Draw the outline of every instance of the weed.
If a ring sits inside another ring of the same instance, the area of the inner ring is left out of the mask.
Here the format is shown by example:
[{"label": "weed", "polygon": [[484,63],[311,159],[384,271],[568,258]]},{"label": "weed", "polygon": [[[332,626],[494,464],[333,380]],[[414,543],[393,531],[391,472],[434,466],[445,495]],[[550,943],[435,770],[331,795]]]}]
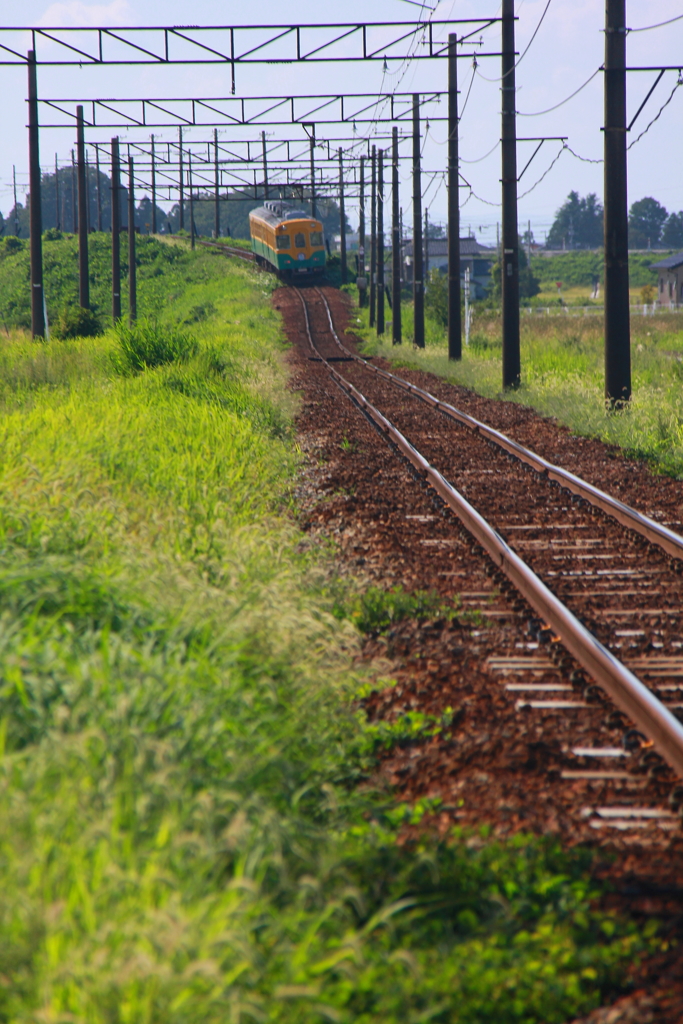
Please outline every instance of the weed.
[{"label": "weed", "polygon": [[65,306],[56,321],[52,326],[51,331],[55,338],[61,339],[95,337],[103,333],[102,323],[97,313],[93,310],[71,305]]},{"label": "weed", "polygon": [[377,634],[385,632],[398,622],[408,619],[425,620],[435,618],[451,620],[458,614],[458,607],[447,603],[434,591],[417,591],[409,594],[401,587],[397,586],[389,590],[384,590],[378,587],[371,587],[359,594],[347,605],[338,606],[337,613],[340,617],[348,617],[362,633]]},{"label": "weed", "polygon": [[162,325],[147,319],[142,319],[127,327],[121,320],[116,324],[115,329],[118,345],[115,362],[116,368],[121,372],[140,371],[175,362],[187,362],[197,351],[198,346],[195,338],[186,332],[168,325]]}]

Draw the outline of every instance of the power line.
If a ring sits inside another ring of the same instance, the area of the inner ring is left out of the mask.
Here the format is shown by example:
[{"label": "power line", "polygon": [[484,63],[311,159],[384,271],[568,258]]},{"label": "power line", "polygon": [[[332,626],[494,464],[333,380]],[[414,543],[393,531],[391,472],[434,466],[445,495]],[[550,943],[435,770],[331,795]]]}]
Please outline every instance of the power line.
[{"label": "power line", "polygon": [[536,182],[527,190],[519,195],[518,196],[518,200],[523,198],[532,192],[545,178],[560,158],[564,150],[565,147],[563,143],[558,153],[546,170]]},{"label": "power line", "polygon": [[683,14],[681,14],[665,21],[652,25],[644,26],[637,28],[628,28],[626,32],[641,32],[659,28],[677,21],[683,19]]},{"label": "power line", "polygon": [[531,117],[544,115],[557,109],[573,98],[587,86],[596,76],[599,72],[603,70],[602,64],[582,85],[566,98],[557,104],[551,107],[541,111],[531,113],[517,112],[518,116]]},{"label": "power line", "polygon": [[565,148],[569,151],[572,156],[581,161],[584,162],[596,164],[604,163],[604,158],[587,158],[582,156],[577,153],[569,146],[565,143]]},{"label": "power line", "polygon": [[489,82],[500,82],[517,68],[526,55],[534,41],[539,30],[542,24],[549,7],[552,0],[547,0],[546,6],[536,27],[525,49],[514,65],[501,78],[488,78],[482,75],[480,76]]},{"label": "power line", "polygon": [[485,154],[481,157],[474,160],[467,160],[461,157],[461,163],[471,164],[475,164],[481,162],[491,155],[498,147],[500,144],[500,140],[497,140],[493,147]]}]

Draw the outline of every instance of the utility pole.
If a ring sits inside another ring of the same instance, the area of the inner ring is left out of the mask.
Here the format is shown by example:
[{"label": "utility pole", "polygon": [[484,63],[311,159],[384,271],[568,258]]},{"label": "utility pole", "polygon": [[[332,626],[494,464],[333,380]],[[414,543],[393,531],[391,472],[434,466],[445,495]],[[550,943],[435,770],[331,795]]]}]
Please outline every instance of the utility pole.
[{"label": "utility pole", "polygon": [[360,307],[365,307],[367,300],[367,270],[365,256],[366,239],[365,208],[365,156],[361,154],[359,174],[360,175],[359,202],[359,276],[364,280],[364,286],[359,289],[359,303]]},{"label": "utility pole", "polygon": [[214,234],[215,238],[220,237],[220,178],[218,154],[218,134],[217,129],[214,129],[214,184],[215,188],[214,207]]},{"label": "utility pole", "polygon": [[314,157],[315,145],[315,125],[311,124],[311,135],[309,140],[310,146],[310,165],[311,187],[311,212],[312,218],[317,219],[317,206],[316,197],[315,174],[315,161]]},{"label": "utility pole", "polygon": [[420,348],[425,348],[424,311],[424,290],[422,248],[422,211],[421,178],[420,125],[419,100],[419,94],[413,94],[413,280],[414,324],[414,344]]},{"label": "utility pole", "polygon": [[347,282],[347,263],[345,222],[346,224],[345,209],[344,176],[343,175],[343,151],[341,146],[338,151],[339,167],[339,191],[340,225],[341,229],[340,238],[341,280],[342,285]]},{"label": "utility pole", "polygon": [[262,136],[262,154],[263,166],[264,188],[264,199],[268,201],[269,197],[268,168],[267,161],[266,134],[264,129],[261,134]]},{"label": "utility pole", "polygon": [[134,186],[134,160],[129,154],[128,209],[128,253],[129,275],[129,325],[132,326],[137,317],[136,255],[135,209]]},{"label": "utility pole", "polygon": [[71,196],[72,218],[72,233],[76,234],[78,230],[78,211],[77,198],[76,179],[75,158],[74,151],[72,148],[71,153]]},{"label": "utility pole", "polygon": [[151,220],[151,232],[153,235],[157,233],[156,196],[156,172],[155,149],[155,141],[153,133],[151,136],[151,199],[152,203]]},{"label": "utility pole", "polygon": [[[42,253],[42,217],[41,194],[41,175],[39,149],[39,134],[37,80],[37,72],[35,50],[28,52],[28,96],[29,118],[29,175],[30,261],[32,338],[41,338],[45,336],[46,324]],[[16,198],[15,200],[15,218],[16,216]]]},{"label": "utility pole", "polygon": [[121,319],[121,282],[120,249],[120,170],[119,140],[117,136],[111,140],[111,221],[112,243],[112,319],[114,324]]},{"label": "utility pole", "polygon": [[517,195],[515,54],[515,27],[514,0],[502,0],[502,73],[501,96],[502,118],[502,249],[501,272],[502,304],[502,336],[503,388],[513,388],[519,386],[521,377],[519,311],[519,253]]},{"label": "utility pole", "polygon": [[398,128],[393,125],[392,132],[392,340],[393,344],[401,344],[402,340],[401,321],[401,249],[400,226]]},{"label": "utility pole", "polygon": [[189,197],[190,228],[191,240],[191,249],[195,249],[195,224],[194,219],[193,196],[192,160],[192,151],[188,150],[188,175]]},{"label": "utility pole", "polygon": [[[19,226],[17,204],[16,174],[16,168],[13,164],[13,182],[14,204],[14,215],[15,233],[16,237],[19,237]],[[30,135],[29,138],[30,141]]]},{"label": "utility pole", "polygon": [[424,272],[425,288],[427,287],[429,276],[429,231],[428,208],[424,212]]},{"label": "utility pole", "polygon": [[87,233],[91,233],[91,222],[90,199],[90,186],[89,163],[89,157],[87,149],[85,152],[85,161],[86,207]]},{"label": "utility pole", "polygon": [[101,190],[100,168],[99,157],[99,146],[95,145],[96,161],[96,177],[97,189],[96,193],[97,207],[97,231],[102,232],[102,213]]},{"label": "utility pole", "polygon": [[85,309],[89,309],[89,284],[87,210],[87,183],[85,161],[85,151],[83,106],[79,105],[76,109],[77,123],[78,192],[78,228],[79,250],[79,305]]},{"label": "utility pole", "polygon": [[376,164],[376,148],[373,144],[371,152],[371,230],[370,263],[370,298],[369,321],[370,327],[374,327],[376,322],[376,273],[377,261],[376,228],[377,187]]},{"label": "utility pole", "polygon": [[377,178],[378,182],[377,197],[377,332],[378,336],[383,336],[385,328],[384,275],[384,150],[378,149],[378,173]]},{"label": "utility pole", "polygon": [[450,360],[460,360],[462,356],[460,239],[459,186],[459,128],[458,105],[457,60],[457,34],[449,34],[448,81],[448,93],[449,97],[448,118],[449,131],[448,140],[448,227],[447,231],[448,261],[448,351]]},{"label": "utility pole", "polygon": [[605,321],[605,398],[612,408],[622,406],[631,399],[630,318],[629,297],[626,115],[626,47],[625,0],[606,0],[604,83],[604,299]]},{"label": "utility pole", "polygon": [[183,175],[184,171],[183,162],[183,149],[182,126],[179,126],[178,131],[179,163],[179,230],[184,230],[184,184]]},{"label": "utility pole", "polygon": [[[60,200],[59,187],[58,164],[58,156],[55,152],[55,185],[56,207],[56,227],[59,231],[61,225],[60,218]],[[16,204],[16,188],[15,190],[15,206]]]}]

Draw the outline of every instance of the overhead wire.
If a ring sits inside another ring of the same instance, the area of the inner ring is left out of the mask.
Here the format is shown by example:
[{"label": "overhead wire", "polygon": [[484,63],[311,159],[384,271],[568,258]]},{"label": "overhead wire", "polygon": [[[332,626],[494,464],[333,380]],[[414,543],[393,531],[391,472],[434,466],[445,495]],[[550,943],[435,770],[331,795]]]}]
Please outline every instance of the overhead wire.
[{"label": "overhead wire", "polygon": [[525,112],[517,111],[517,116],[528,117],[540,116],[552,112],[571,100],[589,84],[603,68],[602,64],[584,83],[566,98],[553,106],[544,110],[536,112]]},{"label": "overhead wire", "polygon": [[526,55],[534,41],[548,10],[552,0],[547,0],[546,5],[533,33],[526,47],[518,59],[510,69],[505,74],[498,78],[489,78],[483,75],[479,76],[490,82],[500,82],[517,68]]},{"label": "overhead wire", "polygon": [[679,73],[679,77],[671,93],[667,99],[663,104],[656,115],[652,119],[640,135],[628,145],[627,150],[632,149],[649,130],[659,118],[663,112],[665,108],[669,105],[678,89],[683,83],[683,78],[681,78]]},{"label": "overhead wire", "polygon": [[673,23],[679,20],[683,19],[683,14],[682,14],[661,22],[651,25],[634,28],[627,28],[627,33],[647,31],[665,26]]}]

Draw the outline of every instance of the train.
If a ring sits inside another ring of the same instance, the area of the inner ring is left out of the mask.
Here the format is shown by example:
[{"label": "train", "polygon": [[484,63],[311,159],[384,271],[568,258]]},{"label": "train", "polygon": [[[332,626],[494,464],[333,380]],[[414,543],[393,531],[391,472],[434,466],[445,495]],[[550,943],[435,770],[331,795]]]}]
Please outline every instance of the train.
[{"label": "train", "polygon": [[250,236],[256,260],[271,267],[281,276],[287,278],[298,276],[318,276],[324,273],[326,264],[326,249],[321,222],[304,211],[283,200],[265,200],[263,206],[251,211],[249,215]]}]

